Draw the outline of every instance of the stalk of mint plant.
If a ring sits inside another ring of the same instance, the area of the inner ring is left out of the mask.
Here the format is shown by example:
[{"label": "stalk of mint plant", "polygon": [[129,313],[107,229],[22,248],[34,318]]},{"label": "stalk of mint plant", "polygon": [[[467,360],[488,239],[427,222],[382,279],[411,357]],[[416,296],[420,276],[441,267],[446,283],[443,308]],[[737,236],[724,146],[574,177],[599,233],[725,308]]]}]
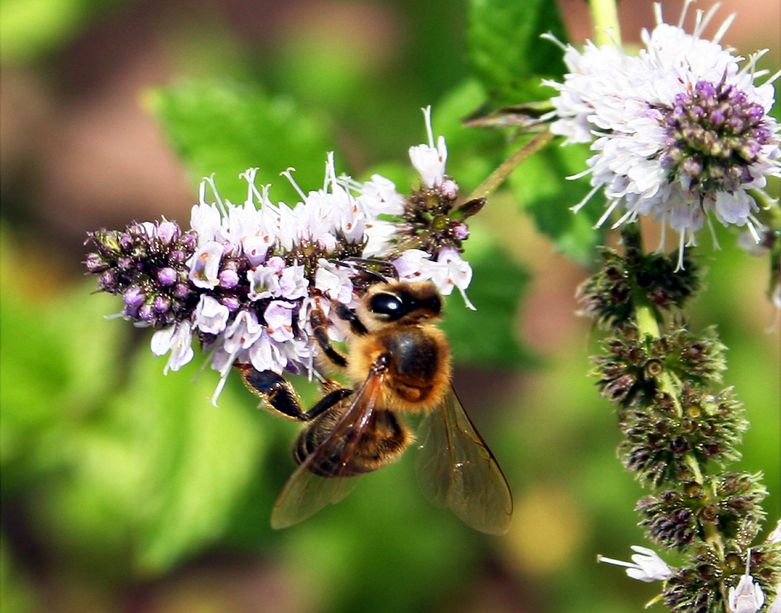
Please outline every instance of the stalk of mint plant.
[{"label": "stalk of mint plant", "polygon": [[622,229],[623,254],[604,248],[601,268],[580,287],[579,296],[584,311],[610,332],[602,343],[602,352],[594,358],[594,371],[602,395],[616,406],[619,427],[623,436],[618,450],[625,467],[650,491],[635,506],[648,537],[658,548],[682,552],[684,563],[674,568],[652,549],[636,546],[632,563],[600,557],[601,561],[626,566],[629,576],[644,581],[662,581],[660,598],[671,610],[683,612],[757,611],[775,599],[781,575],[781,547],[775,537],[762,537],[763,512],[761,504],[766,494],[760,475],[730,469],[730,463],[740,458],[741,435],[748,426],[737,392],[723,382],[726,369],[723,345],[713,327],[701,332],[690,331],[682,321],[685,308],[700,288],[700,270],[687,251],[683,270],[675,273],[676,257],[643,253],[640,232],[635,225]]},{"label": "stalk of mint plant", "polygon": [[[584,312],[610,331],[593,363],[601,394],[615,404],[622,438],[618,452],[625,466],[650,492],[635,505],[643,528],[658,550],[676,550],[684,561],[672,567],[653,549],[634,545],[630,563],[600,556],[601,561],[626,567],[628,576],[646,582],[661,581],[661,592],[655,600],[678,612],[755,612],[781,603],[775,601],[781,578],[781,553],[778,528],[766,537],[762,535],[764,487],[759,474],[731,470],[748,424],[737,392],[726,384],[725,349],[714,328],[694,332],[685,325],[685,308],[701,288],[701,272],[691,254],[698,231],[707,225],[715,247],[713,221],[742,228],[748,241],[763,247],[775,229],[766,220],[778,216],[778,205],[764,190],[768,176],[778,175],[779,142],[777,121],[768,113],[774,102],[773,81],[779,77],[756,68],[763,50],[742,58],[720,42],[735,17],[727,17],[711,40],[703,37],[719,6],[694,11],[693,27],[685,29],[690,2],[686,2],[677,26],[665,22],[660,4],[655,4],[656,28],[641,33],[643,47],[637,55],[628,55],[621,47],[614,0],[591,0],[595,37],[582,51],[561,42],[568,71],[561,82],[547,82],[559,92],[551,101],[555,109],[551,132],[565,137],[565,143],[588,143],[592,153],[587,171],[593,190],[572,209],[577,212],[601,191],[608,205],[596,226],[610,223],[621,231],[623,253],[603,247],[601,267],[578,291]],[[637,221],[649,215],[664,228],[656,253],[645,254]],[[677,257],[662,254],[667,228],[678,235]],[[777,285],[777,271],[771,267],[771,296]]]}]

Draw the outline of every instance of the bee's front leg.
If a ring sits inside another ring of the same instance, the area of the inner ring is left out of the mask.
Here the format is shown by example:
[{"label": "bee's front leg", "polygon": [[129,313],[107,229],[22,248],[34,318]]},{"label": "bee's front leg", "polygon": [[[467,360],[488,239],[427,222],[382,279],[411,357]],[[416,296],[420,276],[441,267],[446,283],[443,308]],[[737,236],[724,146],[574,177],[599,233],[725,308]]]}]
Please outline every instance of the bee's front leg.
[{"label": "bee's front leg", "polygon": [[322,353],[332,364],[338,368],[345,368],[348,362],[346,357],[332,346],[327,332],[329,321],[323,310],[318,305],[310,311],[309,318],[314,337]]},{"label": "bee's front leg", "polygon": [[260,397],[271,409],[297,421],[310,421],[334,406],[353,392],[350,388],[334,387],[328,392],[306,412],[302,410],[300,401],[291,384],[280,375],[270,370],[259,371],[246,364],[235,365],[241,373],[246,387],[254,394]]}]

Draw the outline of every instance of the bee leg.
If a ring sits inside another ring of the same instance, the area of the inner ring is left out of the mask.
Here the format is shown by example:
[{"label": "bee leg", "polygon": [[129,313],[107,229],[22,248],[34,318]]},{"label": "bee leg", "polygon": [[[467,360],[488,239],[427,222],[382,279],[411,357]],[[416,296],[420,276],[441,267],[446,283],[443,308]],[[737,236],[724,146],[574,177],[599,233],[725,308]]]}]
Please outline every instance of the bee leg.
[{"label": "bee leg", "polygon": [[323,354],[332,364],[339,368],[343,368],[347,366],[347,358],[332,346],[327,334],[328,320],[321,308],[318,306],[313,308],[310,314],[310,321],[315,339]]},{"label": "bee leg", "polygon": [[236,366],[241,372],[246,387],[254,394],[258,396],[273,410],[298,421],[310,421],[329,409],[351,394],[353,390],[346,388],[335,388],[324,395],[312,408],[304,412],[301,407],[300,401],[293,388],[282,376],[272,371],[259,371],[248,365],[242,364]]},{"label": "bee leg", "polygon": [[355,313],[345,305],[342,303],[336,303],[335,310],[337,316],[341,319],[349,323],[352,332],[358,336],[363,336],[369,333],[364,325]]}]

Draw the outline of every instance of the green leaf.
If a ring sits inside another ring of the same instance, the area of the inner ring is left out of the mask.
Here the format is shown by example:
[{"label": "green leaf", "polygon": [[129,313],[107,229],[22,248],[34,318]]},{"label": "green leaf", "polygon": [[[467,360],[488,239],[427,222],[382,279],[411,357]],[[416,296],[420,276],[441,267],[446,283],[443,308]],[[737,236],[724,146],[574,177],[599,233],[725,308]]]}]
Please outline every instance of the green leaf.
[{"label": "green leaf", "polygon": [[323,122],[303,112],[289,98],[271,97],[257,87],[226,82],[205,80],[184,82],[177,85],[148,92],[144,101],[160,122],[170,142],[196,179],[213,174],[221,196],[235,202],[245,201],[247,194],[247,184],[238,175],[251,167],[259,167],[258,184],[273,183],[271,199],[294,203],[299,199],[295,189],[278,174],[290,167],[296,168],[295,179],[304,191],[321,188],[326,155],[333,142]]},{"label": "green leaf", "polygon": [[467,308],[457,290],[448,298],[443,327],[447,333],[456,362],[481,366],[498,366],[508,368],[532,361],[531,355],[523,346],[518,334],[517,317],[520,300],[529,280],[529,273],[496,246],[490,233],[474,221],[470,226],[470,237],[467,243],[465,257],[473,268],[473,279],[467,291],[468,298],[476,308],[476,312]]},{"label": "green leaf", "polygon": [[[94,572],[123,573],[133,572],[141,577],[158,576],[219,538],[228,529],[234,510],[261,463],[266,438],[255,412],[256,399],[244,391],[226,388],[215,408],[210,402],[217,376],[209,370],[193,381],[200,364],[192,364],[181,371],[162,376],[163,359],[153,359],[145,348],[139,355],[125,389],[118,390],[101,419],[79,427],[68,440],[69,460],[67,473],[54,482],[37,507],[40,520],[47,526],[49,540],[76,559],[85,560]],[[111,560],[111,568],[102,568]]]},{"label": "green leaf", "polygon": [[547,0],[529,0],[510,2],[503,0],[471,0],[469,11],[468,40],[470,60],[475,73],[485,86],[495,103],[506,104],[550,97],[550,92],[536,86],[541,80],[541,76],[555,77],[564,74],[562,53],[558,46],[539,38],[542,33],[549,32],[562,41],[566,41],[566,34],[555,2]]},{"label": "green leaf", "polygon": [[524,162],[520,170],[511,175],[509,183],[522,208],[533,217],[538,228],[552,239],[559,250],[581,264],[592,264],[596,246],[603,238],[603,232],[592,227],[605,209],[600,205],[601,197],[596,195],[579,213],[573,213],[569,208],[582,200],[589,190],[587,179],[568,181],[564,179],[585,169],[589,152],[586,147],[573,145],[565,147],[549,146]]}]

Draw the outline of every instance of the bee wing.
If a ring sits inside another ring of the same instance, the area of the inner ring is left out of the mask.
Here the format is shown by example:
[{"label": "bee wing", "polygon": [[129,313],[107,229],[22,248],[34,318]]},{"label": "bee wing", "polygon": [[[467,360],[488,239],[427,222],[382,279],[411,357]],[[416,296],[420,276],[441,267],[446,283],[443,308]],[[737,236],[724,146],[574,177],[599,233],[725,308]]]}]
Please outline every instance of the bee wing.
[{"label": "bee wing", "polygon": [[[372,372],[350,400],[349,406],[335,424],[330,434],[306,459],[292,474],[275,502],[271,517],[271,526],[275,529],[281,529],[303,521],[329,504],[336,504],[351,492],[357,480],[357,476],[343,476],[358,447],[366,429],[371,423],[371,419],[382,384],[382,376]],[[324,477],[314,473],[310,468],[322,462],[338,463],[333,476]]]},{"label": "bee wing", "polygon": [[416,461],[416,470],[422,490],[427,498],[435,505],[451,509],[454,514],[474,529],[489,534],[504,534],[509,528],[513,505],[509,485],[494,456],[464,410],[452,387],[442,405],[425,416],[419,428],[419,451]]}]

